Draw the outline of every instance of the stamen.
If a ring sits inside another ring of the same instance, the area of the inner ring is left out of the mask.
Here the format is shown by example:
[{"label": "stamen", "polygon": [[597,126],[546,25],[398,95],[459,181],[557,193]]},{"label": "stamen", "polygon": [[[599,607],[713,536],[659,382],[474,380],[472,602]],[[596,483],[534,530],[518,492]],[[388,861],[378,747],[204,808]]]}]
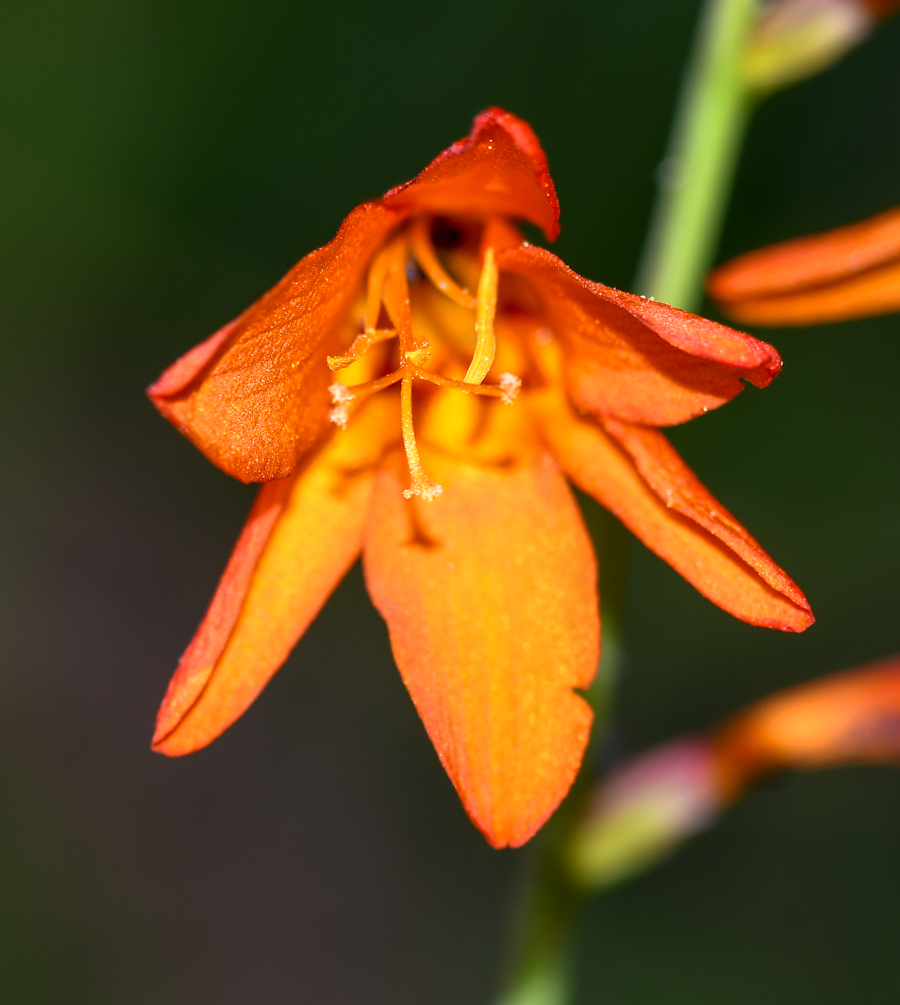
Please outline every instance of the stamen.
[{"label": "stamen", "polygon": [[372,395],[400,381],[405,375],[405,369],[399,369],[380,378],[350,387],[339,382],[332,383],[329,388],[334,406],[329,413],[329,419],[341,428],[346,428],[351,409]]},{"label": "stamen", "polygon": [[473,384],[481,384],[488,372],[493,362],[496,350],[496,342],[493,324],[497,301],[498,271],[496,266],[494,249],[490,246],[485,252],[483,266],[479,280],[476,310],[476,349],[463,382]]},{"label": "stamen", "polygon": [[385,283],[392,259],[393,245],[388,243],[376,256],[371,264],[368,276],[366,305],[364,310],[363,325],[366,332],[375,330],[381,309]]},{"label": "stamen", "polygon": [[407,366],[414,378],[421,379],[441,387],[478,395],[500,398],[504,404],[511,404],[521,386],[521,380],[516,376],[510,373],[502,374],[498,385],[471,384],[445,377],[423,369],[410,360]]},{"label": "stamen", "polygon": [[337,356],[327,356],[327,364],[331,370],[337,370],[348,366],[357,361],[371,346],[383,341],[398,336],[395,329],[369,329],[358,335],[345,355]]},{"label": "stamen", "polygon": [[477,301],[474,297],[455,282],[444,269],[436,253],[431,238],[429,220],[420,217],[413,225],[410,232],[410,242],[412,250],[419,265],[432,284],[449,298],[465,308],[475,308]]},{"label": "stamen", "polygon": [[411,487],[403,491],[404,498],[408,499],[417,496],[426,501],[432,501],[443,493],[442,486],[432,483],[425,473],[420,460],[414,434],[412,411],[412,376],[404,376],[401,385],[401,425],[403,441],[411,480]]},{"label": "stamen", "polygon": [[501,399],[504,404],[511,404],[517,395],[522,385],[521,379],[510,372],[503,372],[499,378],[499,387],[501,390]]},{"label": "stamen", "polygon": [[354,394],[347,386],[339,382],[335,382],[327,388],[331,394],[333,407],[329,412],[329,419],[342,429],[346,428],[349,415],[349,404],[354,400]]}]

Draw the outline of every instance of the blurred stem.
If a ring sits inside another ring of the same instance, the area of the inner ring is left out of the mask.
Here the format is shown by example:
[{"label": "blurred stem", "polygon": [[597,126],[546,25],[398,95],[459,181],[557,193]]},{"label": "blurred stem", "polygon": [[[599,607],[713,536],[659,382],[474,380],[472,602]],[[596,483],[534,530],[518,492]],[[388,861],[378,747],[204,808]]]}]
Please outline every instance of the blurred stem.
[{"label": "blurred stem", "polygon": [[706,0],[680,97],[667,154],[659,170],[657,200],[637,280],[637,290],[644,295],[687,310],[695,311],[701,301],[703,280],[715,253],[752,102],[744,71],[744,56],[750,31],[756,23],[759,0]]},{"label": "blurred stem", "polygon": [[[681,96],[668,154],[660,174],[660,191],[636,286],[643,294],[691,310],[699,303],[703,279],[714,253],[750,109],[750,94],[744,81],[743,60],[748,34],[756,19],[758,0],[706,0]],[[593,782],[596,751],[591,749],[569,797],[534,842],[528,883],[519,907],[512,975],[497,1005],[570,1005],[574,985],[572,961],[573,934],[585,892],[576,886],[565,864],[570,834]],[[628,536],[619,523],[589,500],[581,499],[585,516],[597,548],[602,574],[603,657],[595,683],[586,696],[595,710],[594,745],[604,731],[621,662],[621,632]]]},{"label": "blurred stem", "polygon": [[601,616],[603,635],[602,658],[593,684],[585,696],[596,713],[591,744],[574,787],[561,807],[533,841],[528,873],[518,905],[511,978],[497,1005],[569,1005],[573,991],[572,941],[584,893],[573,881],[566,861],[571,832],[581,815],[582,808],[593,783],[598,756],[597,745],[602,741],[621,662],[621,629],[630,538],[622,525],[590,498],[579,495],[586,522],[595,546],[601,573]]}]

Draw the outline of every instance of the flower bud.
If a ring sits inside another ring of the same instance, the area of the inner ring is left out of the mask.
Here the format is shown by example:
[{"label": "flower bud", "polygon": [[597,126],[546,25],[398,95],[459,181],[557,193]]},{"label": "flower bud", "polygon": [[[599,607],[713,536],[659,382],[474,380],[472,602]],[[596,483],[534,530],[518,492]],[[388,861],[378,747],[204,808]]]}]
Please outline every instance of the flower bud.
[{"label": "flower bud", "polygon": [[745,75],[750,88],[760,91],[768,91],[790,84],[825,70],[862,41],[873,29],[879,18],[888,16],[900,7],[896,0],[778,0],[765,10],[749,42],[745,57]]},{"label": "flower bud", "polygon": [[569,865],[576,880],[585,886],[599,888],[612,885],[641,871],[665,857],[689,836],[705,828],[717,814],[723,804],[713,744],[702,738],[685,738],[655,749],[629,762],[612,774],[596,792],[583,821],[575,830],[569,852]]}]

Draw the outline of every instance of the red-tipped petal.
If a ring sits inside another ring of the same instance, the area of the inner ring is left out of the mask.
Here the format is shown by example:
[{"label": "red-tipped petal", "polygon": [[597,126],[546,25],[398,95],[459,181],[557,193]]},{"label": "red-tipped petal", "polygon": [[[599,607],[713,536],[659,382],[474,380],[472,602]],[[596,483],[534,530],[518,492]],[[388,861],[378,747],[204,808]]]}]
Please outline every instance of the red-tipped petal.
[{"label": "red-tipped petal", "polygon": [[771,587],[801,609],[810,612],[809,605],[804,595],[782,569],[778,567],[747,531],[711,494],[688,467],[668,440],[659,430],[609,419],[604,422],[605,428],[629,454],[641,476],[667,507],[690,519],[722,542],[751,568]]},{"label": "red-tipped petal", "polygon": [[566,347],[567,373],[573,399],[581,409],[649,425],[678,424],[729,401],[743,389],[744,380],[765,387],[780,370],[781,361],[774,348],[742,333],[688,313],[581,278],[547,250],[528,246],[501,252],[498,256],[500,270],[525,277],[538,302],[525,308],[537,314]]},{"label": "red-tipped petal", "polygon": [[386,439],[396,433],[398,418],[394,399],[380,395],[343,432],[337,433],[295,476],[263,487],[203,624],[184,655],[160,710],[153,745],[155,750],[173,756],[189,753],[210,743],[246,710],[281,664],[360,552],[374,470]]},{"label": "red-tipped petal", "polygon": [[[541,422],[544,435],[559,463],[574,483],[616,515],[648,547],[667,562],[707,598],[736,617],[751,624],[788,631],[803,631],[814,621],[807,603],[789,578],[769,560],[754,541],[705,492],[691,496],[684,490],[697,483],[686,478],[680,460],[674,471],[656,471],[653,478],[659,488],[680,484],[679,512],[642,477],[633,458],[594,422],[576,419],[557,390],[529,394],[529,400]],[[725,518],[719,523],[709,510],[714,505]],[[644,458],[645,467],[660,463]],[[719,531],[712,534],[703,523]]]},{"label": "red-tipped petal", "polygon": [[490,108],[475,117],[471,133],[444,151],[414,179],[389,191],[383,199],[384,205],[412,213],[420,212],[471,217],[499,215],[525,219],[540,227],[550,241],[559,233],[559,204],[544,152],[534,132],[526,122],[498,108]]},{"label": "red-tipped petal", "polygon": [[574,781],[587,741],[593,713],[573,689],[588,687],[596,669],[599,636],[595,561],[578,509],[553,460],[544,453],[522,456],[520,445],[511,441],[507,463],[477,464],[423,448],[422,458],[429,475],[443,486],[443,494],[431,503],[402,499],[405,474],[387,466],[376,483],[364,555],[367,584],[373,601],[388,623],[395,659],[427,731],[472,820],[495,848],[525,843],[551,814]]},{"label": "red-tipped petal", "polygon": [[327,389],[332,379],[325,361],[326,353],[350,342],[357,323],[350,310],[361,293],[369,259],[403,216],[374,203],[358,207],[347,217],[333,241],[305,257],[276,286],[235,321],[174,364],[147,392],[158,409],[218,467],[244,481],[266,481],[286,477],[328,428],[329,395]]}]

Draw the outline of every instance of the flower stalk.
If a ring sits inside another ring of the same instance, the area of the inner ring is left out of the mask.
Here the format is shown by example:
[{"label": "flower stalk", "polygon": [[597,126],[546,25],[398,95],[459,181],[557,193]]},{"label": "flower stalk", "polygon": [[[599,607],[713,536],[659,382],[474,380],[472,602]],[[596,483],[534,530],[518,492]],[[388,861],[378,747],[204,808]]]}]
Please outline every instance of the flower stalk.
[{"label": "flower stalk", "polygon": [[[689,310],[695,310],[702,294],[704,277],[714,255],[752,103],[752,93],[745,76],[744,59],[750,35],[758,21],[758,0],[706,0],[676,117],[669,151],[659,173],[659,195],[638,272],[636,287],[643,295]],[[569,798],[539,838],[534,852],[527,894],[518,916],[517,946],[511,978],[497,1005],[568,1005],[574,990],[573,933],[583,902],[590,893],[571,866],[571,838],[588,795],[595,756],[589,755]],[[621,639],[627,543],[623,528],[608,519],[598,527],[587,511],[588,524],[601,561],[604,651],[597,677],[588,696],[595,711],[594,746],[608,719],[622,656]]]},{"label": "flower stalk", "polygon": [[757,22],[758,0],[707,0],[681,93],[667,154],[659,169],[657,201],[645,250],[639,267],[637,288],[643,295],[695,312],[701,296],[703,278],[712,262],[752,104],[752,95],[744,69],[744,58],[751,33]]}]

